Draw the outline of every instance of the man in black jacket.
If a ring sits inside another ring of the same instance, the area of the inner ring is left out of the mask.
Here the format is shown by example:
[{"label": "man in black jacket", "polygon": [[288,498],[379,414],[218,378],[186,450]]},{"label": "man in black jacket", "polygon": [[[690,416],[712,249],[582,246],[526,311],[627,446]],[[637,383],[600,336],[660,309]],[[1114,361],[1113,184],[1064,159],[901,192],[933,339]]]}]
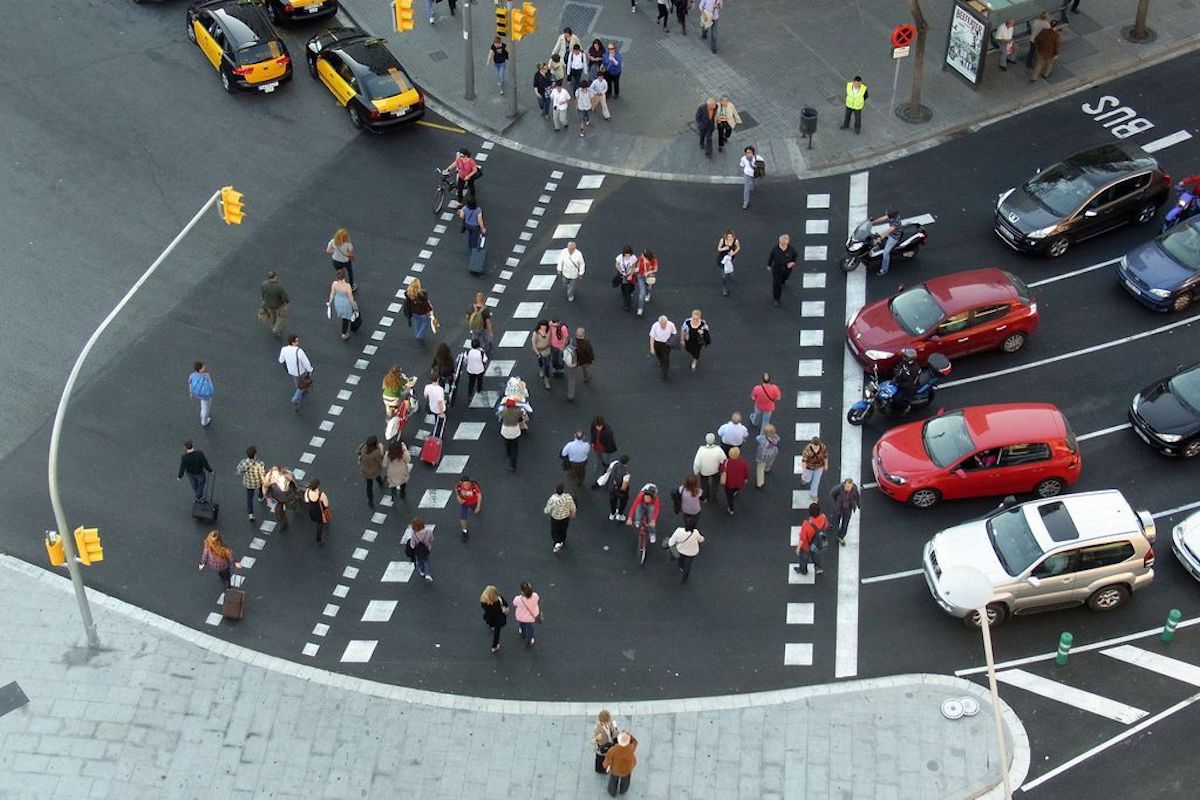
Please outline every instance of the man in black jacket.
[{"label": "man in black jacket", "polygon": [[797,251],[790,243],[790,235],[784,234],[779,237],[777,246],[771,250],[766,264],[772,275],[772,290],[774,306],[780,307],[782,289],[792,272],[798,259]]},{"label": "man in black jacket", "polygon": [[185,452],[181,458],[177,480],[181,480],[186,472],[191,484],[196,500],[204,500],[204,492],[208,473],[213,471],[203,452],[195,449],[193,442],[189,439],[184,442]]},{"label": "man in black jacket", "polygon": [[715,99],[710,97],[705,103],[699,106],[695,114],[695,120],[699,134],[699,141],[701,149],[705,150],[706,156],[712,157],[712,139],[716,123],[717,104]]}]

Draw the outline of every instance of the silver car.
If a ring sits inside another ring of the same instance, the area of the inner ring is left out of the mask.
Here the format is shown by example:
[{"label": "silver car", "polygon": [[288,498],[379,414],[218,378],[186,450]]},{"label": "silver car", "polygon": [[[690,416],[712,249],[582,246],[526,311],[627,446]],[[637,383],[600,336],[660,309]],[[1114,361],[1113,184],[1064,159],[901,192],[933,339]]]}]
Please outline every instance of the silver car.
[{"label": "silver car", "polygon": [[993,595],[986,608],[990,625],[1000,624],[1010,615],[1075,606],[1085,603],[1094,611],[1110,611],[1125,604],[1133,592],[1153,581],[1155,523],[1148,511],[1135,510],[1118,490],[1105,490],[1036,500],[1020,504],[1007,502],[997,512],[937,533],[924,547],[924,574],[932,596],[947,613],[964,619],[969,626],[979,626],[978,610],[958,607],[948,601],[942,582],[943,572],[958,566],[970,566],[982,573],[992,583]]}]

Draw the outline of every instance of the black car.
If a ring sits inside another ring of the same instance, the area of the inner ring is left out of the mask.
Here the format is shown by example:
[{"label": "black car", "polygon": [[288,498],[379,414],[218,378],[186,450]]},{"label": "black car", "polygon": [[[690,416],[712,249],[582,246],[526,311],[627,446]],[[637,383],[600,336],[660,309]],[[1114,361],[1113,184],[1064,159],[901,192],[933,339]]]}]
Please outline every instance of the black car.
[{"label": "black car", "polygon": [[425,99],[404,68],[386,46],[386,40],[371,36],[357,28],[336,27],[312,36],[306,44],[306,55],[310,74],[326,86],[337,102],[345,108],[354,128],[376,131],[416,121],[425,114]]},{"label": "black car", "polygon": [[1018,251],[1039,252],[1052,258],[1064,255],[1074,242],[1089,238],[1130,222],[1147,224],[1167,200],[1171,185],[1170,178],[1154,158],[1135,145],[1124,143],[1109,143],[1080,152],[1039,172],[1023,184],[1002,194],[997,204],[993,229],[1007,245]]},{"label": "black car", "polygon": [[271,18],[276,24],[294,21],[312,20],[335,15],[339,9],[338,0],[265,0]]},{"label": "black car", "polygon": [[1167,455],[1191,458],[1200,455],[1200,363],[1180,370],[1172,376],[1162,379],[1135,395],[1129,411],[1129,417],[1134,431],[1146,442],[1157,450]]}]

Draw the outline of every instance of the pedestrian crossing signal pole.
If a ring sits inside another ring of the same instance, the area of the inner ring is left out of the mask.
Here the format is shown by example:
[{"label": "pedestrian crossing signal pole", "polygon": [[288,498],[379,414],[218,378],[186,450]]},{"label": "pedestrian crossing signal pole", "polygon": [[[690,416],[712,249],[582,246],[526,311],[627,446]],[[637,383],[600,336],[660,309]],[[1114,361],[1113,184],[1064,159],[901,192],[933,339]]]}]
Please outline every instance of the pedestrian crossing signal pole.
[{"label": "pedestrian crossing signal pole", "polygon": [[464,48],[464,99],[472,102],[475,98],[475,80],[474,70],[471,16],[472,0],[464,0],[462,17]]},{"label": "pedestrian crossing signal pole", "polygon": [[512,76],[510,83],[510,116],[515,118],[518,114],[518,92],[516,87],[517,81],[517,42],[519,35],[520,21],[516,18],[523,13],[518,9],[514,15],[513,0],[506,0],[506,6],[508,21],[510,28],[510,41],[508,66],[506,72]]}]

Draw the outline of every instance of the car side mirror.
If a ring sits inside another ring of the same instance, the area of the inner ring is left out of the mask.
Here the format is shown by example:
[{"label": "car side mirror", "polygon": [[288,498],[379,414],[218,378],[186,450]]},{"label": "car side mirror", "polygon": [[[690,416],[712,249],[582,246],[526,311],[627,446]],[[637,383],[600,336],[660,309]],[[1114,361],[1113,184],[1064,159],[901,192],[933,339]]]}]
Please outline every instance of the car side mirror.
[{"label": "car side mirror", "polygon": [[1035,589],[1040,587],[1041,581],[1039,578],[1031,575],[1026,580],[1029,585]]}]

